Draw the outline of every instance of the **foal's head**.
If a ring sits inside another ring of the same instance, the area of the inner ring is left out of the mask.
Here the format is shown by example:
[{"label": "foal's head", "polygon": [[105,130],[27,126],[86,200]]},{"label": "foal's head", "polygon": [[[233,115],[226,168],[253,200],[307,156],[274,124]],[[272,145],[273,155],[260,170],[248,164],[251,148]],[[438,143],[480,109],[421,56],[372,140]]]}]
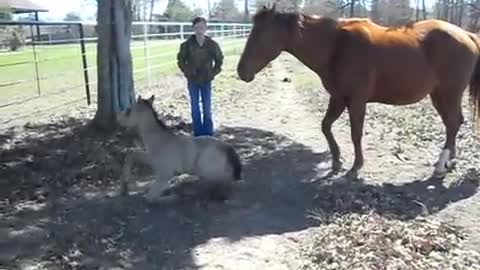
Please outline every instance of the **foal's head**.
[{"label": "foal's head", "polygon": [[299,15],[295,13],[279,13],[275,11],[275,5],[271,8],[264,7],[253,17],[253,27],[249,36],[245,47],[237,67],[237,72],[241,80],[248,82],[253,80],[256,73],[263,69],[268,63],[276,58],[284,50],[288,48],[288,45],[299,25]]},{"label": "foal's head", "polygon": [[124,127],[131,128],[135,128],[141,125],[148,124],[152,123],[152,120],[162,128],[166,128],[165,124],[159,119],[157,114],[153,107],[154,95],[147,99],[144,99],[139,95],[136,102],[128,109],[118,114],[117,119],[120,125]]}]

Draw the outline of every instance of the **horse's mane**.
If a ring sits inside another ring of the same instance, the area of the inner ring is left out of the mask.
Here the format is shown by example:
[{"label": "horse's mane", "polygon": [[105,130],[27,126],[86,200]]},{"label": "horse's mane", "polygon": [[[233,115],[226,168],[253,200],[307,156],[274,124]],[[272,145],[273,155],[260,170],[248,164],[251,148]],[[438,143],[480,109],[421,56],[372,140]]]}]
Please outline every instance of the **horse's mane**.
[{"label": "horse's mane", "polygon": [[303,23],[308,21],[311,22],[329,22],[329,24],[335,24],[338,22],[334,19],[329,17],[323,16],[309,15],[302,12],[297,11],[289,12],[281,12],[274,10],[265,8],[260,10],[253,16],[253,20],[254,24],[258,23],[265,19],[266,17],[271,16],[276,24],[289,28],[294,27],[299,27],[303,28]]},{"label": "horse's mane", "polygon": [[150,109],[152,113],[156,123],[157,123],[159,127],[161,127],[163,130],[170,131],[170,129],[160,118],[157,111],[153,108],[152,104],[146,100],[142,99],[141,98],[141,102]]},{"label": "horse's mane", "polygon": [[256,23],[260,22],[262,20],[266,17],[272,14],[275,21],[275,22],[281,25],[289,26],[300,21],[304,15],[302,13],[296,12],[279,12],[269,9],[260,9],[253,17],[253,22]]}]

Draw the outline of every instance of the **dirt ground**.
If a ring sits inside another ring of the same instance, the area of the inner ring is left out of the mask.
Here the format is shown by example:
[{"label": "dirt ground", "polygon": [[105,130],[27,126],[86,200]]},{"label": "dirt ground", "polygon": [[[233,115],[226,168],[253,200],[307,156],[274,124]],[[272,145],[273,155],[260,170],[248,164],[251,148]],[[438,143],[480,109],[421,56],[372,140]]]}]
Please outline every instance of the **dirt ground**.
[{"label": "dirt ground", "polygon": [[[467,106],[464,110],[467,121],[462,127],[458,139],[458,167],[441,182],[429,178],[444,140],[443,126],[428,99],[412,106],[396,107],[374,104],[368,106],[363,144],[366,163],[359,182],[346,182],[340,177],[324,180],[318,178],[329,170],[330,158],[326,142],[320,129],[328,98],[318,79],[290,56],[282,56],[249,84],[234,80],[234,66],[227,67],[222,78],[215,84],[214,115],[218,136],[234,145],[245,162],[244,178],[246,183],[237,189],[233,198],[225,204],[190,200],[171,205],[157,206],[146,205],[139,194],[124,198],[117,195],[119,175],[126,147],[132,144],[132,136],[120,133],[108,136],[95,133],[85,125],[93,113],[92,109],[77,109],[69,115],[53,117],[55,121],[37,122],[9,129],[0,135],[0,180],[0,269],[300,269],[306,263],[299,250],[318,229],[319,221],[308,217],[311,212],[321,212],[324,217],[374,211],[390,218],[408,221],[421,216],[451,222],[464,228],[468,235],[466,246],[480,252],[480,196],[477,192],[480,178],[480,142],[473,134]],[[142,90],[143,95],[156,94],[156,106],[168,119],[167,124],[189,132],[189,107],[182,77],[167,78],[159,87]],[[345,112],[334,126],[334,133],[339,143],[346,168],[352,163],[353,157],[348,120]],[[136,173],[139,185],[151,179],[149,168],[137,168]]]}]

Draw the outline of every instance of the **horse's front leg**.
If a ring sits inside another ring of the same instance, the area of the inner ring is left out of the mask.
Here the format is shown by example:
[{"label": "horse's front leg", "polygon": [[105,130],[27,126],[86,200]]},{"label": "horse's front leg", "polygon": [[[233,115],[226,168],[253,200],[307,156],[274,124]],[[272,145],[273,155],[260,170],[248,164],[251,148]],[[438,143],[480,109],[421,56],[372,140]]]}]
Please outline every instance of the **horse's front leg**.
[{"label": "horse's front leg", "polygon": [[340,158],[341,156],[339,147],[333,135],[332,130],[332,126],[335,121],[339,118],[345,109],[346,105],[343,99],[331,97],[329,101],[328,107],[326,113],[322,122],[322,131],[327,141],[332,158],[332,170],[329,175],[335,174],[341,170],[342,164]]},{"label": "horse's front leg", "polygon": [[122,170],[122,174],[120,179],[121,185],[121,192],[120,190],[121,195],[128,195],[129,187],[128,187],[131,174],[131,168],[133,164],[137,163],[148,164],[148,160],[147,153],[142,150],[134,149],[136,150],[129,150],[125,158],[124,165]]},{"label": "horse's front leg", "polygon": [[358,173],[363,166],[364,162],[364,159],[362,151],[362,141],[364,122],[365,115],[366,109],[366,102],[358,102],[352,101],[348,106],[349,117],[350,121],[351,131],[351,138],[353,143],[355,156],[354,162],[352,168],[347,172],[346,176],[348,179],[355,180],[358,178]]}]

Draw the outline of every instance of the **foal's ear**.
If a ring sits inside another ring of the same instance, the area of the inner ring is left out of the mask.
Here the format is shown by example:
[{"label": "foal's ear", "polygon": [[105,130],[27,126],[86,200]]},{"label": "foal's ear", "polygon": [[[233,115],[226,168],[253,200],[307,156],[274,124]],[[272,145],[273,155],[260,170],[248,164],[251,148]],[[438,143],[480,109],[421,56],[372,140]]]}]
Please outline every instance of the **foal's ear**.
[{"label": "foal's ear", "polygon": [[151,97],[147,100],[150,104],[153,104],[153,102],[155,98],[155,97],[152,93]]}]

